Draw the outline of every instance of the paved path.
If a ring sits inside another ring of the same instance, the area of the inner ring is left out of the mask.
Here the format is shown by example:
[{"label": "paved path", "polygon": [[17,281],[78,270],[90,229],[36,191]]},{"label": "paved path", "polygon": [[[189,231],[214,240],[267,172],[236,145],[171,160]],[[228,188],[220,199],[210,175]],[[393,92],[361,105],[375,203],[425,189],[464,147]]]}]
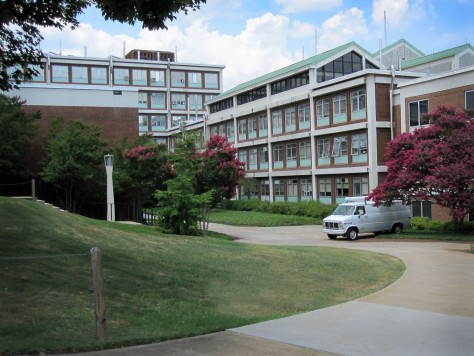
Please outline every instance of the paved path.
[{"label": "paved path", "polygon": [[474,255],[470,253],[469,244],[375,239],[368,237],[352,242],[343,239],[329,240],[321,231],[321,226],[279,227],[275,228],[236,227],[212,224],[209,230],[226,233],[239,238],[239,242],[246,243],[281,245],[316,246],[358,249],[393,255],[403,260],[408,268],[399,280],[379,292],[357,300],[299,315],[246,326],[219,333],[143,346],[83,354],[88,356],[143,355],[326,355],[404,355],[430,356],[465,355],[474,355]]}]

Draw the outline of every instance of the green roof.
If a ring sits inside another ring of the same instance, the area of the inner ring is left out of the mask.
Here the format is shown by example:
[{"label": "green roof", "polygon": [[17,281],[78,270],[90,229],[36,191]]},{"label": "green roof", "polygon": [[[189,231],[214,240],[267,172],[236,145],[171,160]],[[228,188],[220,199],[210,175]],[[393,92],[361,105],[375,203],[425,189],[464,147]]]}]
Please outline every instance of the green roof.
[{"label": "green roof", "polygon": [[402,62],[402,68],[405,69],[431,62],[446,58],[452,57],[458,54],[467,49],[474,51],[474,47],[470,44],[467,44],[449,49],[431,54],[432,55],[428,55],[415,59]]},{"label": "green roof", "polygon": [[355,42],[351,42],[346,44],[311,57],[274,71],[240,84],[213,98],[212,101],[226,97],[249,88],[255,88],[262,84],[266,83],[272,79],[286,74],[324,61],[353,46],[355,46],[367,55],[367,56],[372,58],[371,54],[366,50]]},{"label": "green roof", "polygon": [[[382,48],[382,53],[384,53],[388,52],[398,46],[402,44],[404,44],[409,47],[413,50],[417,52],[422,56],[426,55],[425,54],[409,42],[404,39],[401,39],[397,41],[386,47]],[[372,57],[377,58],[379,55],[379,51],[372,53]]]}]

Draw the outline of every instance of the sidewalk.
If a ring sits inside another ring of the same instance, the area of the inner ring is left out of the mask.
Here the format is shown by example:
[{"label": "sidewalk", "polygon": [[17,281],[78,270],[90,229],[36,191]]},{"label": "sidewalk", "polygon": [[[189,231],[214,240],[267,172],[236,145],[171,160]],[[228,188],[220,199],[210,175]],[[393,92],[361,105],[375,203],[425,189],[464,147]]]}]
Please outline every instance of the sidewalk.
[{"label": "sidewalk", "polygon": [[332,247],[358,249],[393,255],[403,260],[407,267],[405,274],[397,281],[383,290],[358,300],[303,314],[246,326],[219,333],[190,338],[128,348],[81,354],[90,356],[141,355],[322,355],[431,355],[474,355],[474,255],[469,252],[469,243],[413,242],[364,238],[351,243],[343,239],[329,240],[321,231],[321,226],[278,227],[274,228],[240,227],[211,224],[210,230],[225,233],[240,238],[239,242],[246,243]]}]

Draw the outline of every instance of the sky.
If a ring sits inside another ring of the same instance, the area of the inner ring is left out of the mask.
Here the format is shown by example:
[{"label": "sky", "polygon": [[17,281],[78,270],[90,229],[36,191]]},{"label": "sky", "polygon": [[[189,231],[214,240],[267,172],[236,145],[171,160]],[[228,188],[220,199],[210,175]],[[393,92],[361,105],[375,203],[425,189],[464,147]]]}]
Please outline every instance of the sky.
[{"label": "sky", "polygon": [[356,42],[372,53],[378,51],[380,40],[384,47],[403,38],[427,55],[436,52],[469,43],[474,45],[474,0],[266,0],[207,0],[207,4],[202,4],[199,11],[178,14],[176,20],[166,22],[167,30],[151,31],[143,28],[140,22],[133,26],[112,21],[105,21],[98,9],[88,8],[79,18],[81,25],[74,30],[67,28],[61,30],[49,28],[41,29],[44,40],[41,46],[43,51],[66,55],[97,57],[121,56],[133,49],[171,51],[177,53],[177,61],[183,63],[216,64],[225,66],[223,73],[223,86],[225,90],[269,72],[352,41]]}]

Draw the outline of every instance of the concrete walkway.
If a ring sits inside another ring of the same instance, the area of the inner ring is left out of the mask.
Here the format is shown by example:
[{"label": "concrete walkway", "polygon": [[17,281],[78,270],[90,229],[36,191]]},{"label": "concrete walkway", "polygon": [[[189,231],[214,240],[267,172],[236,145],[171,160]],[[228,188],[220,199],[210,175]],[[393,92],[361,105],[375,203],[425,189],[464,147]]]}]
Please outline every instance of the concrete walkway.
[{"label": "concrete walkway", "polygon": [[240,227],[211,224],[210,230],[225,233],[239,238],[242,243],[281,245],[316,246],[357,249],[393,255],[403,260],[407,268],[405,274],[397,281],[383,290],[358,300],[299,315],[246,326],[214,334],[135,347],[82,354],[91,356],[138,355],[335,355],[435,355],[474,355],[474,255],[470,253],[469,243],[449,243],[375,239],[367,237],[351,242],[343,239],[329,240],[321,231],[321,226],[278,227],[274,228]]}]

